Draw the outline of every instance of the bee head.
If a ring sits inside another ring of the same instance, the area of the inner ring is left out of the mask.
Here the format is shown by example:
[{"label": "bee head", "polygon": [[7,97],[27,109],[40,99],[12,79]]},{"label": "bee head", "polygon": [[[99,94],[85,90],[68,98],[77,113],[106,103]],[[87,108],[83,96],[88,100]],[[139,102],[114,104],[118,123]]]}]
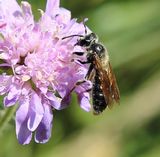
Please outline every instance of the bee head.
[{"label": "bee head", "polygon": [[83,36],[85,37],[80,38],[76,44],[77,45],[84,47],[86,47],[90,46],[90,45],[98,40],[96,34],[94,33],[90,33],[90,34]]}]

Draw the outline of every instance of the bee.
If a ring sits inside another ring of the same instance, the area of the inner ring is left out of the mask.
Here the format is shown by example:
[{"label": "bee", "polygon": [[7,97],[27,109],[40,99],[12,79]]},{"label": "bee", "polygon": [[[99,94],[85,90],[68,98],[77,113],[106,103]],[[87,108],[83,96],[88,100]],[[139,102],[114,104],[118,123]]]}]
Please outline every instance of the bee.
[{"label": "bee", "polygon": [[96,34],[92,32],[92,33],[87,34],[86,27],[85,28],[85,34],[87,35],[73,35],[62,38],[65,39],[71,37],[78,36],[79,38],[76,44],[74,44],[84,48],[86,52],[75,52],[73,53],[79,56],[85,55],[83,54],[86,53],[86,61],[77,60],[82,64],[90,64],[89,67],[88,71],[86,75],[86,79],[91,81],[93,82],[92,93],[92,102],[94,114],[98,115],[98,114],[102,113],[105,108],[107,107],[111,108],[113,103],[115,102],[119,103],[120,97],[120,95],[118,87],[115,76],[112,69],[109,59],[109,56],[107,51],[105,47],[100,43]]}]

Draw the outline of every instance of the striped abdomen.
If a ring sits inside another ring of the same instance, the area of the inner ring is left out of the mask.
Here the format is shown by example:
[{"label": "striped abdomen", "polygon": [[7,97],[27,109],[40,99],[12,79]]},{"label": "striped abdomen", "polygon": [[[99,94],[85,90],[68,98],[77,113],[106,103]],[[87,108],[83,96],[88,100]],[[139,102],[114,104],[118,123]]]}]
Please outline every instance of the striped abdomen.
[{"label": "striped abdomen", "polygon": [[104,97],[104,96],[101,86],[101,82],[97,69],[96,71],[93,84],[92,97],[93,101],[93,105],[94,113],[96,114],[100,114],[106,107],[107,106],[106,101]]}]

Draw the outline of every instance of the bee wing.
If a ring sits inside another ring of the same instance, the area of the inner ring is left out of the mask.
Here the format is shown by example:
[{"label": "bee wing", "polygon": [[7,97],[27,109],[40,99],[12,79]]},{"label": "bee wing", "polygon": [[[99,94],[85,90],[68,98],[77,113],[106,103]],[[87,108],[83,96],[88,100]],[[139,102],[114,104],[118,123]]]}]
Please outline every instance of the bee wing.
[{"label": "bee wing", "polygon": [[[104,62],[101,60],[97,54],[95,54],[95,66],[97,70],[99,73],[101,84],[102,89],[106,102],[106,104],[110,107],[112,107],[112,105],[115,101],[116,102],[118,103],[120,98],[119,90],[117,84],[116,79],[111,66],[109,60],[108,61],[104,61]],[[102,64],[105,63],[105,65]]]},{"label": "bee wing", "polygon": [[111,66],[110,61],[108,64],[109,68],[108,69],[108,74],[110,82],[112,94],[112,96],[117,103],[119,103],[120,95],[119,89],[117,83],[116,78]]}]

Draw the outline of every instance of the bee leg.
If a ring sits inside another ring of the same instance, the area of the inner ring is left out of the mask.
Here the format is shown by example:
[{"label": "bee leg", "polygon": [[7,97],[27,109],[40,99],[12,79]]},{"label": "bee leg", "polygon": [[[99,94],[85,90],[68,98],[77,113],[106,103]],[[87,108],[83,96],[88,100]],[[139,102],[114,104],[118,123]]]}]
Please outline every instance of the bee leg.
[{"label": "bee leg", "polygon": [[[89,69],[85,77],[85,80],[81,80],[77,82],[76,83],[72,90],[72,91],[78,86],[86,82],[86,78],[87,80],[91,80],[92,76],[92,71],[94,67],[92,63],[89,67]],[[89,92],[93,89],[91,88],[90,88],[85,91],[88,92]]]},{"label": "bee leg", "polygon": [[[79,86],[86,82],[86,80],[80,80],[82,81],[78,81],[73,88],[72,92],[77,86]],[[84,91],[85,92],[89,92],[93,89],[91,88],[89,88]]]},{"label": "bee leg", "polygon": [[82,64],[87,64],[91,62],[87,60],[87,61],[76,60]]},{"label": "bee leg", "polygon": [[87,79],[89,79],[92,71],[94,67],[93,64],[90,64],[89,69],[85,77]]},{"label": "bee leg", "polygon": [[[70,93],[78,86],[79,86],[84,83],[86,82],[86,80],[82,80],[77,82],[76,83],[72,89],[71,89]],[[91,91],[92,88],[88,89],[85,91],[87,92]]]},{"label": "bee leg", "polygon": [[73,54],[80,56],[84,55],[84,52],[73,52]]}]

